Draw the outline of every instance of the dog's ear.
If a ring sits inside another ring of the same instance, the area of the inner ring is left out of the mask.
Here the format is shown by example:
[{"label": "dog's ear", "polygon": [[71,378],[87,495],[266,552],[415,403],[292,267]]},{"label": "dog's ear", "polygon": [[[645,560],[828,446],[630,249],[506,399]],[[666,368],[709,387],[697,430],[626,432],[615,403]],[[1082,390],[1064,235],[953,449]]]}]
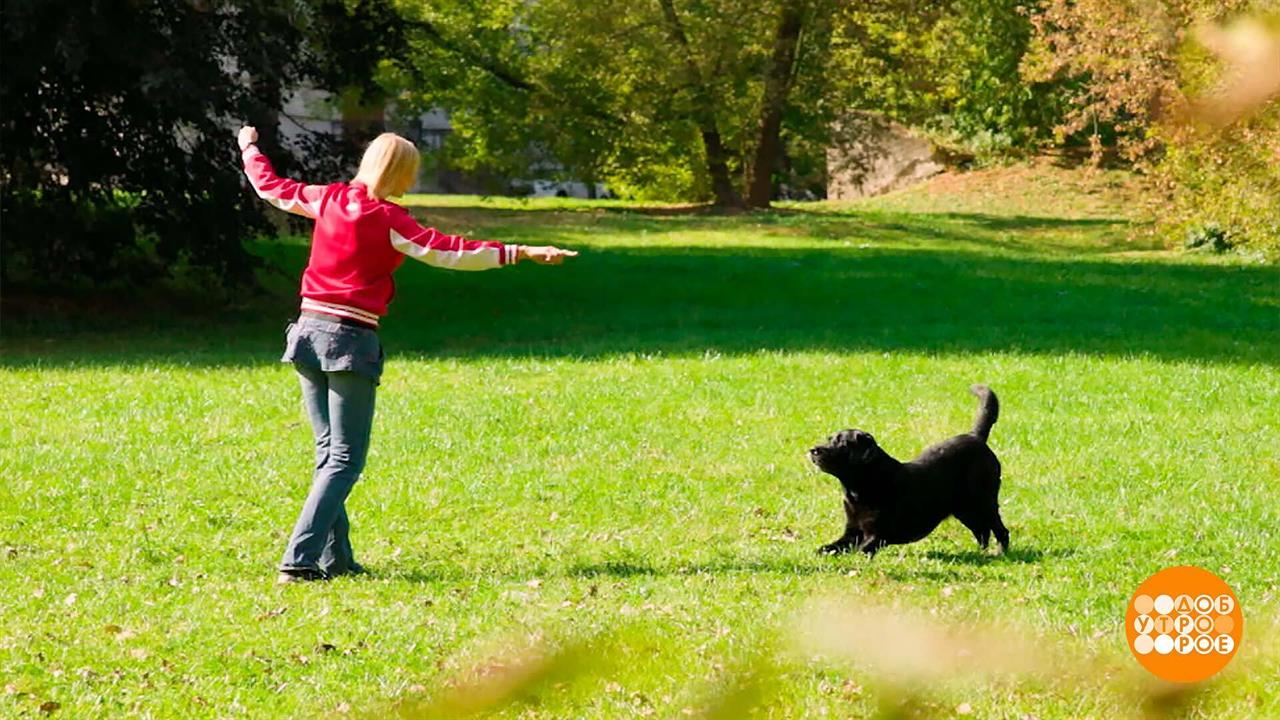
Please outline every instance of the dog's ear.
[{"label": "dog's ear", "polygon": [[855,430],[852,439],[852,446],[856,454],[861,460],[868,461],[876,457],[880,450],[873,436],[865,431]]}]

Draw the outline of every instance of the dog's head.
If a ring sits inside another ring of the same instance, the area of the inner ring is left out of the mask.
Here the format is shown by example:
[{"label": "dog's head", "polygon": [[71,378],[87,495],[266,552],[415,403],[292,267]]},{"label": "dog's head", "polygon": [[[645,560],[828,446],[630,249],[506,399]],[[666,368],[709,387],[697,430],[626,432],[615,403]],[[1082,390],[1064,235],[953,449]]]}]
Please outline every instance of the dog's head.
[{"label": "dog's head", "polygon": [[826,443],[811,448],[808,452],[809,458],[820,470],[837,477],[847,477],[857,474],[860,469],[877,461],[884,453],[870,434],[859,429],[848,429],[831,436]]}]

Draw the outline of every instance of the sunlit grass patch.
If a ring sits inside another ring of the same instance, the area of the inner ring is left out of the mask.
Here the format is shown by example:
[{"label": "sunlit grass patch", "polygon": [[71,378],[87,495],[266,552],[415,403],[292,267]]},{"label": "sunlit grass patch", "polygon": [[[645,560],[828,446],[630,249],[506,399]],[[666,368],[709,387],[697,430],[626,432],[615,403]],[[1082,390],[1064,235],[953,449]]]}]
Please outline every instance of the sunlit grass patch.
[{"label": "sunlit grass patch", "polygon": [[[430,197],[414,210],[444,230],[525,243],[564,242],[585,250],[572,265],[462,275],[406,266],[382,334],[389,355],[368,469],[350,501],[357,555],[373,574],[316,586],[275,588],[271,574],[309,478],[308,434],[291,369],[277,363],[283,326],[296,309],[291,287],[226,313],[146,312],[6,324],[0,384],[0,640],[0,715],[33,716],[49,701],[66,717],[295,717],[419,707],[479,677],[505,678],[501,658],[549,658],[597,638],[622,658],[549,679],[496,712],[512,717],[677,717],[712,711],[741,685],[769,717],[870,716],[889,695],[870,668],[794,651],[786,642],[813,597],[890,605],[946,626],[1008,622],[1124,673],[1123,606],[1134,586],[1161,566],[1196,563],[1222,575],[1242,599],[1247,627],[1237,671],[1177,706],[1197,717],[1275,716],[1274,655],[1261,652],[1266,620],[1277,611],[1280,477],[1280,275],[1272,268],[1155,254],[1128,241],[1122,218],[1013,219],[998,212],[964,215],[879,208],[721,216],[664,209],[613,212],[563,200],[543,210],[451,206]],[[1004,515],[1014,537],[1009,557],[986,557],[954,521],[921,543],[882,552],[874,561],[814,556],[842,527],[836,485],[807,464],[802,451],[837,428],[862,426],[901,459],[971,423],[973,381],[989,382],[1004,405],[990,442],[1005,466]],[[911,697],[921,715],[949,717],[964,703],[975,717],[1120,717],[1136,708],[1103,677],[1082,686],[981,676]],[[305,255],[297,242],[259,248],[294,277]]]}]

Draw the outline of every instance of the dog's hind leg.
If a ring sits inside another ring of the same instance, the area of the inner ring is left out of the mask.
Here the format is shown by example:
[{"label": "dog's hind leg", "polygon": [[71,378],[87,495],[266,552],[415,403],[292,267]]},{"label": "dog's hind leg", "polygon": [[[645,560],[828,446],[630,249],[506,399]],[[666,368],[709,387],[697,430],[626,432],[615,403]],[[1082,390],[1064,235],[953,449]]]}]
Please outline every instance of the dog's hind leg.
[{"label": "dog's hind leg", "polygon": [[1000,549],[1001,555],[1008,551],[1010,540],[1009,530],[1005,527],[999,514],[998,508],[993,508],[991,512],[991,526]]},{"label": "dog's hind leg", "polygon": [[988,549],[992,528],[988,522],[987,518],[981,516],[976,513],[955,513],[956,519],[969,529],[974,536],[979,546],[984,550]]}]

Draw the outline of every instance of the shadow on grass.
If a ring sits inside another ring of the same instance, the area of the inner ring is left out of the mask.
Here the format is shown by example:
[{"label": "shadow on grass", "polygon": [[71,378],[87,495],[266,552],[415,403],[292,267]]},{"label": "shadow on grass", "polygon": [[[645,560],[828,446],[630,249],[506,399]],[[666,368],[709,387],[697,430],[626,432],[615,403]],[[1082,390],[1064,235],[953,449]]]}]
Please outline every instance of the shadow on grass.
[{"label": "shadow on grass", "polygon": [[577,564],[569,568],[566,575],[577,578],[591,578],[605,576],[615,578],[628,578],[646,576],[655,576],[665,574],[646,563],[627,561],[606,561],[598,563]]},{"label": "shadow on grass", "polygon": [[813,563],[806,558],[780,558],[765,560],[757,560],[734,558],[719,558],[708,561],[675,563],[667,567],[657,567],[641,562],[621,562],[607,561],[599,563],[574,565],[566,574],[578,578],[608,577],[622,579],[637,577],[654,577],[716,575],[763,574],[778,575],[805,575],[844,574],[849,568],[837,560]]},{"label": "shadow on grass", "polygon": [[502,218],[517,218],[521,216],[562,214],[569,218],[580,219],[584,216],[600,216],[615,219],[668,219],[684,221],[686,227],[699,229],[730,224],[768,224],[797,219],[809,224],[818,224],[835,219],[862,218],[890,215],[901,215],[913,218],[945,219],[976,223],[993,229],[1014,230],[1028,230],[1071,227],[1078,228],[1126,225],[1128,219],[1107,217],[1067,218],[1050,215],[1017,215],[954,211],[911,212],[853,204],[845,206],[825,205],[816,208],[781,206],[765,210],[722,210],[707,204],[655,206],[601,203],[566,206],[532,203],[518,206],[509,202],[446,205],[433,203],[427,199],[405,204],[413,211],[431,218],[453,218],[481,214]]},{"label": "shadow on grass", "polygon": [[983,566],[994,563],[1002,563],[1025,564],[1038,563],[1046,559],[1057,560],[1075,555],[1074,549],[1057,548],[1046,551],[1034,548],[1024,548],[1015,546],[1002,555],[993,555],[978,550],[968,551],[930,551],[925,554],[928,558],[950,564],[977,566]]},{"label": "shadow on grass", "polygon": [[[766,558],[721,557],[683,561],[674,560],[657,565],[638,559],[626,559],[576,562],[564,569],[520,570],[495,567],[482,573],[485,578],[516,582],[526,582],[532,574],[545,578],[557,576],[578,579],[620,579],[739,575],[781,575],[786,576],[841,575],[869,576],[882,575],[897,580],[924,579],[945,581],[971,579],[970,569],[1015,565],[1029,565],[1066,558],[1074,554],[1074,550],[1058,548],[1048,550],[1015,547],[1002,556],[990,555],[977,551],[929,551],[911,558],[912,566],[903,567],[891,558],[867,558],[860,554],[826,557],[803,555]],[[410,566],[402,561],[393,565],[368,567],[367,578],[425,584],[464,582],[476,571],[431,559]]]},{"label": "shadow on grass", "polygon": [[351,577],[355,582],[364,578],[424,584],[441,583],[455,583],[464,581],[467,577],[464,571],[459,567],[441,564],[436,561],[419,565],[409,566],[401,564],[385,566],[369,567],[366,575]]},{"label": "shadow on grass", "polygon": [[1162,359],[1278,364],[1280,352],[1273,339],[1280,330],[1280,274],[1272,268],[1002,257],[977,252],[862,248],[796,249],[617,248],[588,254],[566,268],[520,268],[509,274],[405,273],[398,304],[382,335],[391,353],[421,357],[604,357],[629,354],[753,353],[758,351],[905,352],[936,354],[1010,353],[1033,354],[1153,355]]},{"label": "shadow on grass", "polygon": [[[381,333],[390,358],[602,357],[655,354],[750,353],[761,351],[1080,354],[1234,363],[1280,365],[1280,271],[1271,267],[1109,260],[1023,251],[1030,242],[1013,234],[1004,239],[918,215],[899,214],[889,222],[867,223],[867,216],[834,216],[844,226],[808,222],[791,229],[808,239],[808,247],[754,247],[644,246],[644,233],[626,222],[608,231],[624,232],[629,244],[588,251],[561,269],[526,266],[491,273],[453,273],[408,266],[398,274],[397,297]],[[2,368],[139,365],[244,366],[273,363],[279,356],[284,325],[296,312],[296,298],[283,293],[227,312],[182,315],[160,310],[123,319],[80,316],[5,317]],[[966,216],[968,223],[1023,231],[1036,223],[1082,228],[1104,221]],[[839,238],[858,233],[905,243],[912,237],[928,237],[919,248],[883,247]],[[282,264],[301,268],[307,248],[283,244],[270,251]],[[521,228],[523,242],[554,240],[555,227],[530,223]],[[743,218],[709,217],[688,221],[719,223],[732,232]],[[786,223],[786,213],[773,213],[770,222]]]},{"label": "shadow on grass", "polygon": [[924,567],[904,569],[856,554],[824,558],[815,561],[809,558],[785,557],[763,560],[725,557],[712,560],[674,564],[669,567],[655,567],[648,563],[633,561],[610,561],[574,565],[565,574],[571,577],[582,578],[607,577],[622,579],[640,577],[749,574],[802,575],[843,575],[852,570],[862,573],[884,572],[893,578],[898,575],[918,577],[935,576],[952,580],[964,575],[964,566],[974,567],[1037,564],[1043,561],[1061,559],[1073,555],[1074,551],[1063,549],[1042,550],[1034,548],[1012,548],[1008,553],[998,556],[975,551],[928,551],[923,557],[944,565],[940,568],[933,564]]}]

